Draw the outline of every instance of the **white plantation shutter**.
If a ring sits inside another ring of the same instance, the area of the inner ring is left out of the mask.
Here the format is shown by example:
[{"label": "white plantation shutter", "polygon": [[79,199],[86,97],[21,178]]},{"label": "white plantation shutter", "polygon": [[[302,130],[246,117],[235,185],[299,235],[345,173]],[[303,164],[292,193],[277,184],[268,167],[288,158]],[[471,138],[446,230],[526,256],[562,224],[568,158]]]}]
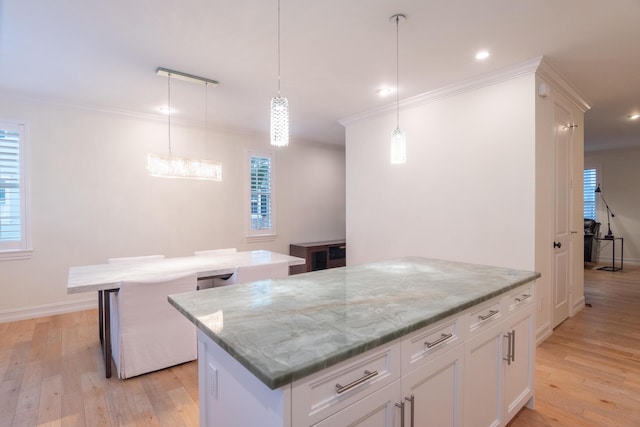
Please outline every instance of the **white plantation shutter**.
[{"label": "white plantation shutter", "polygon": [[0,253],[27,250],[29,246],[27,228],[27,182],[25,178],[26,174],[26,138],[25,125],[21,123],[0,121]]},{"label": "white plantation shutter", "polygon": [[596,169],[584,169],[584,218],[592,219],[596,220],[596,198],[597,194],[595,192],[597,185],[597,174]]},{"label": "white plantation shutter", "polygon": [[273,168],[273,160],[271,154],[248,152],[250,189],[249,194],[250,205],[249,214],[250,215],[248,236],[266,236],[275,234],[274,207],[274,191]]}]

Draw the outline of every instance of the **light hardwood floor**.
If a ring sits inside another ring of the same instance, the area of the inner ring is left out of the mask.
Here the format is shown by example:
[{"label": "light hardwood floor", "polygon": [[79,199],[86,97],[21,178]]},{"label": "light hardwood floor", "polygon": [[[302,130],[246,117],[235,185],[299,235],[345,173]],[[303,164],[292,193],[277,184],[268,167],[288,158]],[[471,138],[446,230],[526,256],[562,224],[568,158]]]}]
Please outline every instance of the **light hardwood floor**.
[{"label": "light hardwood floor", "polygon": [[[0,426],[198,426],[197,361],[123,381],[113,378],[105,380],[97,332],[97,310],[79,312],[10,323],[0,324]],[[509,427],[566,426],[640,426],[640,281],[640,267],[626,266],[623,272],[585,271],[585,291],[588,307],[559,326],[551,337],[537,348],[536,379],[536,410],[523,409]]]},{"label": "light hardwood floor", "polygon": [[565,426],[587,427],[592,426],[640,426],[640,267],[627,265],[623,271],[609,272],[596,270],[585,270],[585,295],[588,306],[575,316],[567,320],[554,330],[554,334],[537,348],[536,367],[536,411],[525,409],[511,422],[510,427]]},{"label": "light hardwood floor", "polygon": [[198,386],[196,361],[123,381],[113,377],[107,380],[104,376],[104,366],[98,338],[97,309],[10,323],[0,324],[0,426],[198,426]]}]

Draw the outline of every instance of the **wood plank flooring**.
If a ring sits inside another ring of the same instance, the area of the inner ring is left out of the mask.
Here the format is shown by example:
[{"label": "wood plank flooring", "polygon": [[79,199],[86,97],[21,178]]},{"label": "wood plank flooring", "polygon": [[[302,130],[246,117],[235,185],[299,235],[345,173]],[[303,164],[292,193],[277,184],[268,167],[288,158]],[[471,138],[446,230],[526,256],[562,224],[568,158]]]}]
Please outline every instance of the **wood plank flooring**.
[{"label": "wood plank flooring", "polygon": [[[105,379],[97,331],[97,310],[79,312],[15,322],[0,324],[0,427],[39,426],[198,426],[198,394],[197,361],[123,381],[116,378]],[[536,410],[523,409],[509,427],[568,426],[640,426],[640,267],[627,265],[622,272],[585,271],[585,291],[587,302],[592,305],[561,324],[550,338],[537,348],[536,379]]]},{"label": "wood plank flooring", "polygon": [[38,426],[198,426],[198,385],[196,361],[123,381],[113,377],[106,380],[98,336],[97,309],[10,323],[0,324],[0,427]]},{"label": "wood plank flooring", "polygon": [[640,266],[625,265],[624,271],[612,272],[585,269],[585,295],[588,306],[575,316],[568,319],[554,330],[554,334],[537,348],[536,363],[536,410],[523,409],[511,423],[510,427],[567,426],[589,427],[594,426],[640,426]]}]

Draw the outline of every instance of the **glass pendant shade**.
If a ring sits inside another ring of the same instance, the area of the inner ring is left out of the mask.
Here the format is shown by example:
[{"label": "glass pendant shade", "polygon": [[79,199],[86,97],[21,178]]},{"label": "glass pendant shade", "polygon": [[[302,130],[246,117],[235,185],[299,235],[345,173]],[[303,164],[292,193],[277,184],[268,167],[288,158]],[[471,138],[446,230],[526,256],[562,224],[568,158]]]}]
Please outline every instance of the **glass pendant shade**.
[{"label": "glass pendant shade", "polygon": [[406,134],[398,127],[392,132],[391,137],[391,164],[402,164],[406,163]]},{"label": "glass pendant shade", "polygon": [[153,154],[149,154],[147,160],[147,168],[149,175],[156,177],[175,178],[221,181],[222,177],[222,170],[221,163],[207,160],[200,160],[171,156],[161,156]]},{"label": "glass pendant shade", "polygon": [[164,156],[153,154],[148,154],[147,161],[147,170],[149,175],[155,177],[190,179],[216,181],[222,181],[222,167],[221,163],[208,160],[194,159],[173,156],[171,146],[171,80],[172,76],[185,81],[194,82],[200,84],[204,84],[205,92],[205,116],[204,120],[205,134],[204,142],[205,144],[205,158],[206,156],[208,107],[207,99],[207,88],[210,83],[215,86],[219,85],[217,81],[160,67],[157,67],[156,74],[163,76],[167,76],[167,81],[168,105],[167,110],[168,148],[169,156]]},{"label": "glass pendant shade", "polygon": [[271,141],[271,145],[279,147],[288,146],[289,140],[289,112],[288,101],[285,97],[277,96],[271,99],[271,125],[270,129]]}]

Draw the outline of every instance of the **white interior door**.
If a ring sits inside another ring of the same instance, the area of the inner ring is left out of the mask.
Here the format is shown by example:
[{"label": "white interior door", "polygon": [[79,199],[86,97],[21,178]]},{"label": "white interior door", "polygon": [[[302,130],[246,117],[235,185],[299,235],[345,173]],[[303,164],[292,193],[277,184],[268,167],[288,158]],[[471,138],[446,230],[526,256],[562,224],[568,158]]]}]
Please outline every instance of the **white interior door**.
[{"label": "white interior door", "polygon": [[569,316],[569,298],[571,282],[571,268],[572,240],[570,227],[572,191],[571,178],[573,155],[571,144],[573,131],[571,113],[556,102],[554,112],[554,127],[555,131],[554,146],[554,164],[555,178],[554,182],[555,194],[553,255],[553,282],[552,287],[553,309],[552,320],[554,328]]}]

